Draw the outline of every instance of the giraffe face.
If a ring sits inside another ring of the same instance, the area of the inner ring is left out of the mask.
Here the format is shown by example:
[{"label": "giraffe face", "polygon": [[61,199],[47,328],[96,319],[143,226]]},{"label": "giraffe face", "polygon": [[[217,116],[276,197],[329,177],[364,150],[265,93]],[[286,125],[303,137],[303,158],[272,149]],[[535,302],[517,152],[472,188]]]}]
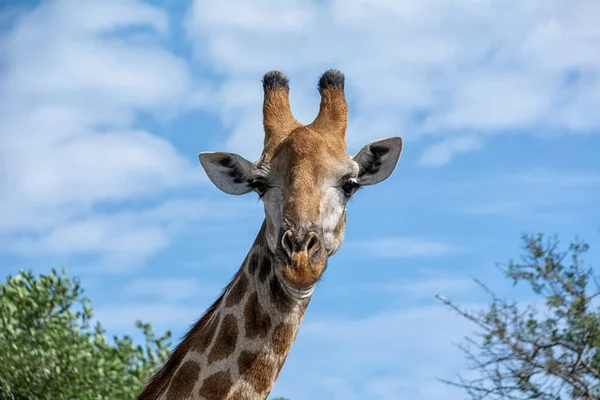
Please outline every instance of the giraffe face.
[{"label": "giraffe face", "polygon": [[311,125],[303,126],[294,119],[289,111],[287,78],[278,72],[266,74],[263,83],[265,90],[264,116],[265,130],[265,147],[261,158],[253,164],[235,153],[200,153],[200,160],[208,176],[217,187],[226,193],[239,195],[255,191],[264,203],[268,247],[273,257],[276,272],[293,296],[309,295],[326,267],[327,259],[339,249],[344,239],[347,203],[360,187],[376,184],[386,179],[394,170],[402,150],[402,139],[397,137],[376,141],[365,146],[353,158],[346,153],[345,136],[347,107],[343,92],[344,80],[342,73],[330,70],[321,77],[319,84],[322,100],[319,115]]},{"label": "giraffe face", "polygon": [[398,137],[385,139],[368,144],[354,157],[347,155],[342,142],[307,127],[299,127],[288,135],[275,150],[270,161],[262,158],[253,164],[237,154],[225,153],[201,153],[200,159],[209,177],[218,188],[227,193],[239,195],[254,192],[262,199],[265,212],[268,248],[273,254],[278,274],[289,288],[299,295],[312,289],[326,267],[327,259],[339,249],[344,239],[347,203],[360,187],[376,184],[386,179],[393,172],[402,150],[402,139]]},{"label": "giraffe face", "polygon": [[[294,281],[294,287],[311,287],[324,270],[327,258],[338,250],[344,240],[345,226],[346,204],[358,188],[358,164],[349,157],[342,144],[309,128],[301,127],[292,132],[275,150],[272,158],[266,166],[264,160],[257,163],[255,171],[269,171],[265,174],[258,173],[254,178],[260,182],[258,186],[265,209],[268,247],[276,255],[277,265],[285,266],[281,271],[283,276],[289,275],[287,281]],[[305,263],[312,273],[295,277],[291,276],[293,271],[298,271]]]}]

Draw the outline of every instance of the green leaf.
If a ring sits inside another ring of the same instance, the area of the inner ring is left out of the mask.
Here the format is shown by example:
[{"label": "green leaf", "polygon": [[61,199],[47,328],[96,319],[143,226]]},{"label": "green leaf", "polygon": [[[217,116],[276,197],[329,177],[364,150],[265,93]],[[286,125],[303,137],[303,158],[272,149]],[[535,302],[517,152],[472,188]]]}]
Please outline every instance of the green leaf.
[{"label": "green leaf", "polygon": [[150,324],[135,323],[143,333],[145,342],[141,344],[148,351],[136,352],[138,346],[128,337],[116,337],[114,341],[107,340],[100,322],[91,328],[89,322],[93,313],[89,299],[84,295],[78,279],[67,277],[65,268],[59,274],[56,270],[35,277],[31,271],[20,271],[15,277],[9,276],[0,286],[0,374],[0,400],[20,400],[29,399],[52,400],[130,399],[134,398],[157,368],[165,362],[169,352],[169,331],[158,342]]}]

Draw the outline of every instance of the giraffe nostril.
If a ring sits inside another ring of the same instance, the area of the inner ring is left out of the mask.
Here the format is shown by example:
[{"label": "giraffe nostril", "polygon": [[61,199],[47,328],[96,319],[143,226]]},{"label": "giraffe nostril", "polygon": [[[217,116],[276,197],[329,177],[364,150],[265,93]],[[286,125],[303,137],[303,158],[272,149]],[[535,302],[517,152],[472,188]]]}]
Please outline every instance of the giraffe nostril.
[{"label": "giraffe nostril", "polygon": [[292,232],[289,230],[283,234],[281,244],[283,249],[289,258],[291,259],[292,251],[293,253]]},{"label": "giraffe nostril", "polygon": [[319,250],[320,244],[319,238],[317,234],[314,232],[310,232],[308,236],[308,240],[306,246],[306,250],[310,258],[315,252]]},{"label": "giraffe nostril", "polygon": [[292,230],[286,230],[281,237],[281,248],[289,260],[292,261],[294,254],[306,254],[309,258],[319,251],[321,247],[319,235],[313,231],[303,235],[294,234]]}]

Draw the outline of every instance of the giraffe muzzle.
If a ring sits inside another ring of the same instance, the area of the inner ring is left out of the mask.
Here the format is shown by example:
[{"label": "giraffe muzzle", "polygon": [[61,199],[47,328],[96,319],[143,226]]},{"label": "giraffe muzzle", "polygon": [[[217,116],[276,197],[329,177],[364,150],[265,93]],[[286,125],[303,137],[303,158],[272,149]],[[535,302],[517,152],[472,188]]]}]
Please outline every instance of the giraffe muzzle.
[{"label": "giraffe muzzle", "polygon": [[321,248],[321,241],[319,236],[316,232],[312,231],[304,233],[297,232],[295,235],[292,230],[288,230],[283,233],[281,241],[281,246],[289,262],[293,264],[294,260],[298,258],[306,258],[308,261],[312,259]]},{"label": "giraffe muzzle", "polygon": [[277,268],[278,274],[287,288],[289,294],[296,298],[303,298],[311,295],[315,285],[318,281],[327,264],[327,255],[324,250],[322,238],[317,232],[318,229],[310,228],[299,228],[295,229],[287,226],[280,237],[280,245],[277,252],[278,256]]}]

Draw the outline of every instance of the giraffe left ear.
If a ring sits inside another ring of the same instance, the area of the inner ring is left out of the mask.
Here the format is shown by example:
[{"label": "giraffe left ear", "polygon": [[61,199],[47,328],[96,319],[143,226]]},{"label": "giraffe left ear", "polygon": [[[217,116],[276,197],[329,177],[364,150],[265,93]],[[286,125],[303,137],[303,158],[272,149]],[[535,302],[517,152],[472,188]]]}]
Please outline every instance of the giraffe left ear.
[{"label": "giraffe left ear", "polygon": [[359,165],[358,183],[363,186],[373,185],[381,182],[389,177],[395,168],[402,151],[403,145],[402,137],[392,137],[370,143],[362,148],[352,159]]},{"label": "giraffe left ear", "polygon": [[247,194],[253,190],[249,185],[252,180],[252,176],[251,172],[253,165],[251,162],[236,154],[231,153],[213,152],[199,153],[199,158],[202,165],[209,178],[218,189],[228,194],[237,195]]}]

